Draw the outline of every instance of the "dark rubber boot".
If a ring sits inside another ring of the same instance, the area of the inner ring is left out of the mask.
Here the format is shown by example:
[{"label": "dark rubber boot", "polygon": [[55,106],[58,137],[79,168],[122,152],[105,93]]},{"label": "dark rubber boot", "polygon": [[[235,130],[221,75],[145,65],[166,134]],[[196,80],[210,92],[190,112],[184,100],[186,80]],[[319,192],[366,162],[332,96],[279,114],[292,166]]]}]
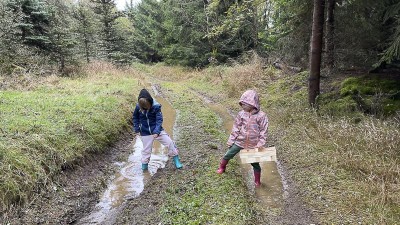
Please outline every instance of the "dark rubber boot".
[{"label": "dark rubber boot", "polygon": [[142,162],[142,169],[143,171],[148,170],[148,163],[143,164]]},{"label": "dark rubber boot", "polygon": [[229,160],[222,159],[220,163],[220,165],[217,171],[218,174],[221,174],[225,172],[226,166],[228,164]]},{"label": "dark rubber boot", "polygon": [[254,171],[254,177],[255,187],[260,187],[261,185],[260,179],[261,175],[261,171]]}]

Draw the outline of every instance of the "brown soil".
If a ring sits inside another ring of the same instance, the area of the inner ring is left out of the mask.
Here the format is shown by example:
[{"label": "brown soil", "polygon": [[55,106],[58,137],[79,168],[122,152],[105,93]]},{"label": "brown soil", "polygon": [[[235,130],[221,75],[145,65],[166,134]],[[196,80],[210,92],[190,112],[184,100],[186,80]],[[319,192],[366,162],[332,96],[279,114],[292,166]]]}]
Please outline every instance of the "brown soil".
[{"label": "brown soil", "polygon": [[100,194],[102,193],[107,184],[107,181],[118,169],[114,162],[126,159],[129,153],[133,150],[129,149],[132,140],[132,136],[128,131],[121,135],[120,140],[106,150],[101,154],[95,155],[82,161],[72,168],[68,168],[62,172],[49,190],[45,192],[35,195],[30,203],[23,207],[15,207],[0,216],[0,224],[73,224],[80,218],[90,212],[99,199]]},{"label": "brown soil", "polygon": [[[125,132],[119,141],[101,154],[88,159],[71,169],[66,170],[60,175],[51,192],[43,193],[36,195],[31,203],[21,208],[16,208],[0,216],[3,224],[76,224],[82,218],[90,213],[99,200],[100,195],[106,187],[107,182],[118,169],[114,162],[125,160],[132,150],[131,146],[132,136],[129,132]],[[212,144],[208,144],[214,139],[202,133],[197,133],[196,125],[200,126],[199,122],[192,126],[187,126],[178,121],[176,129],[178,133],[176,141],[182,150],[180,156],[185,168],[176,171],[170,159],[164,169],[159,170],[146,185],[143,192],[137,197],[127,201],[124,205],[122,211],[116,220],[115,224],[160,224],[161,219],[159,214],[168,186],[178,186],[187,187],[195,173],[195,168],[210,166],[206,156],[212,154],[223,154],[223,146],[217,148]],[[272,215],[262,210],[263,206],[259,203],[259,210],[256,216],[259,224],[316,224],[313,214],[301,200],[302,193],[290,180],[290,172],[284,170],[285,164],[284,159],[281,163],[285,179],[285,195],[283,199],[283,208],[278,215]],[[193,155],[183,149],[196,149],[197,154]]]}]

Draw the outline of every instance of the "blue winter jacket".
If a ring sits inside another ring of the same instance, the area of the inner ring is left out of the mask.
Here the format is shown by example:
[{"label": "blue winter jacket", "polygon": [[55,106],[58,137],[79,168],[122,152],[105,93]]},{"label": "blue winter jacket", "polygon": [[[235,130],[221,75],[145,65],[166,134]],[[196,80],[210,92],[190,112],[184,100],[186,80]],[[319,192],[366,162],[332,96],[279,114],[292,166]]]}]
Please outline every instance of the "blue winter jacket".
[{"label": "blue winter jacket", "polygon": [[154,99],[153,98],[153,103],[151,108],[148,110],[141,110],[138,104],[137,104],[133,113],[133,117],[134,131],[136,133],[140,132],[140,136],[144,136],[156,134],[160,134],[163,129],[162,125],[163,119],[162,113],[161,110],[161,104],[160,104]]}]

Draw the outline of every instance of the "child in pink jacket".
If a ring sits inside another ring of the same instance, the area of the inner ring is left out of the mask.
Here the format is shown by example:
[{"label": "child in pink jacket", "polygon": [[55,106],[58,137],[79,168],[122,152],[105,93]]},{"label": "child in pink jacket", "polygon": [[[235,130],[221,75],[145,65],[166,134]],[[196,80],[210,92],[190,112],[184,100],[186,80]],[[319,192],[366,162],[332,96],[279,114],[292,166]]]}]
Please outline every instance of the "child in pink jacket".
[{"label": "child in pink jacket", "polygon": [[[229,160],[231,159],[244,148],[259,148],[264,146],[266,142],[266,136],[268,129],[268,119],[267,114],[260,110],[259,96],[255,90],[246,90],[240,98],[239,105],[243,108],[238,114],[235,119],[233,127],[227,143],[229,149],[223,157],[220,163],[219,169],[217,171],[218,175],[224,173]],[[261,185],[260,179],[261,175],[261,168],[259,163],[250,163],[253,167],[255,182],[255,186],[258,187]]]}]

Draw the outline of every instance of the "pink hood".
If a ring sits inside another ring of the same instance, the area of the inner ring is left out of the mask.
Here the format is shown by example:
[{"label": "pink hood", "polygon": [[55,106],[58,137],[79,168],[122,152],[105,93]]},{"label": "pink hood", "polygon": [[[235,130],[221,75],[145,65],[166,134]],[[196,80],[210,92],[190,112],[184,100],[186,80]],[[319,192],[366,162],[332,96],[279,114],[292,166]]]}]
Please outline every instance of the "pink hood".
[{"label": "pink hood", "polygon": [[239,104],[241,103],[245,103],[251,105],[256,108],[256,114],[259,110],[260,112],[260,106],[259,97],[256,91],[252,90],[246,90],[242,95],[240,99]]}]

